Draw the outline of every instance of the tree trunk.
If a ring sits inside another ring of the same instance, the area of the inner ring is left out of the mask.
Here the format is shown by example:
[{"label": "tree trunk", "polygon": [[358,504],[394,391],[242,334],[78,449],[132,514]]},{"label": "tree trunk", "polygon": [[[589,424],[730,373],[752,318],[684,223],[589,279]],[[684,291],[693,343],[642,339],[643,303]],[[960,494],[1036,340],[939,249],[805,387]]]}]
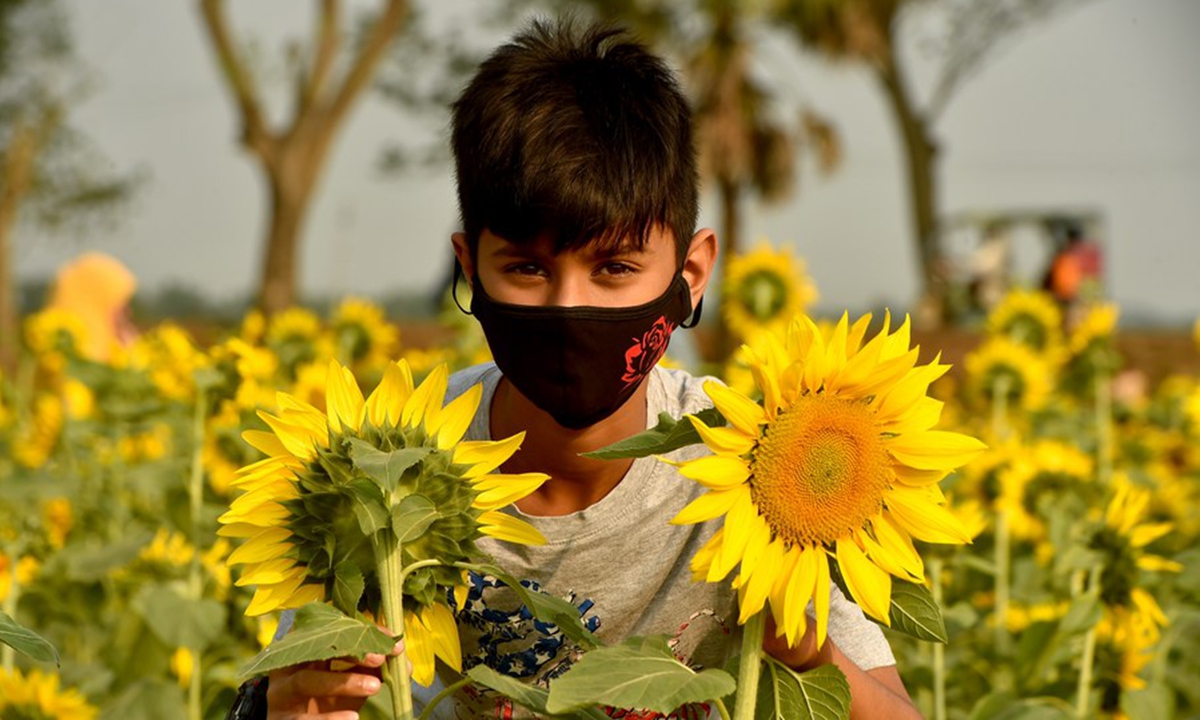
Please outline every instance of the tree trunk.
[{"label": "tree trunk", "polygon": [[35,129],[19,121],[12,133],[3,164],[2,189],[0,193],[0,368],[10,373],[15,369],[19,343],[19,324],[15,273],[12,263],[11,237],[18,217],[20,205],[28,189],[38,145],[37,133]]},{"label": "tree trunk", "polygon": [[310,206],[310,200],[321,160],[309,154],[304,159],[294,159],[286,156],[295,152],[285,148],[281,152],[285,158],[282,162],[264,164],[264,173],[270,198],[267,236],[265,241],[260,281],[259,308],[268,315],[273,315],[295,304],[297,300],[297,276],[300,253],[299,246]]},{"label": "tree trunk", "polygon": [[936,180],[937,145],[933,140],[926,120],[913,104],[893,50],[882,67],[876,67],[877,74],[883,86],[903,141],[908,179],[910,206],[910,216],[920,264],[922,291],[915,318],[918,323],[926,327],[936,327],[944,324],[948,316],[946,278],[941,268],[942,262],[938,232],[938,204]]},{"label": "tree trunk", "polygon": [[[741,253],[740,218],[740,186],[735,180],[725,177],[717,178],[721,216],[720,236],[724,267],[728,269],[728,263]],[[719,317],[716,347],[716,360],[723,363],[734,351],[734,339],[723,313]]]}]

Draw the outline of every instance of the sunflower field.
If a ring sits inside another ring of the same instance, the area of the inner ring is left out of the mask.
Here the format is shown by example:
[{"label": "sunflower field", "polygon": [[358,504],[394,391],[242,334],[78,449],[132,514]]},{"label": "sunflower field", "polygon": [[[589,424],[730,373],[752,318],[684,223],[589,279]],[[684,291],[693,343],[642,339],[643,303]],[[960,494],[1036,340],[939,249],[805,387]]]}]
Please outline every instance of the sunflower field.
[{"label": "sunflower field", "polygon": [[[401,358],[411,383],[488,359],[486,347],[474,324],[447,324],[449,340],[435,347],[410,347],[377,306],[348,299],[326,317],[298,308],[267,318],[252,312],[214,342],[200,344],[186,329],[170,322],[143,329],[137,338],[96,351],[80,318],[52,309],[26,318],[21,362],[0,386],[0,719],[223,718],[235,695],[239,672],[275,635],[278,602],[254,592],[272,573],[271,560],[236,558],[237,534],[218,530],[235,522],[239,469],[267,459],[268,421],[285,396],[325,412],[331,367],[366,391],[385,383]],[[929,390],[942,403],[940,427],[982,439],[988,450],[940,484],[971,543],[919,545],[926,586],[943,611],[945,644],[888,632],[904,682],[926,717],[942,719],[1089,718],[1200,718],[1200,436],[1200,376],[1175,374],[1151,387],[1137,387],[1116,347],[1117,307],[1096,304],[1067,327],[1055,302],[1040,293],[1016,291],[991,313],[976,347]],[[719,376],[749,398],[757,393],[744,361],[690,369]],[[745,337],[755,331],[751,313],[736,328]],[[747,308],[773,303],[748,294]],[[936,364],[936,348],[924,348],[921,357]],[[827,341],[837,326],[817,322]],[[792,305],[790,312],[811,302],[814,291]]]}]

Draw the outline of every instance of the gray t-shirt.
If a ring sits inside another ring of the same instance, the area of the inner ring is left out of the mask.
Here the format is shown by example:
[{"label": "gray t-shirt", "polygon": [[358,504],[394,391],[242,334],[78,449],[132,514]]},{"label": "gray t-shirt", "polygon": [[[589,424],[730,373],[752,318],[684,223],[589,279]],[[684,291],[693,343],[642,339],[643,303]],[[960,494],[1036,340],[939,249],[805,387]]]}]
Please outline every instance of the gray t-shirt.
[{"label": "gray t-shirt", "polygon": [[[633,635],[668,635],[677,658],[694,667],[720,667],[739,650],[741,633],[737,621],[736,594],[727,583],[692,582],[689,561],[720,526],[720,519],[696,525],[676,526],[667,522],[705,488],[679,475],[675,467],[651,458],[637,459],[621,482],[603,499],[582,511],[563,516],[546,517],[525,515],[514,507],[506,509],[536,527],[548,539],[544,546],[529,547],[484,538],[479,544],[499,565],[532,589],[568,600],[579,607],[582,620],[600,639],[613,644]],[[543,685],[570,667],[580,650],[554,628],[533,619],[511,591],[487,577],[472,576],[470,596],[458,614],[465,669],[482,662],[505,674]],[[844,654],[864,670],[896,663],[882,631],[833,586],[828,634]],[[647,376],[647,426],[654,426],[661,411],[677,418],[712,406],[698,379],[682,371],[657,368]],[[489,408],[501,374],[493,363],[462,370],[451,377],[448,400],[477,383],[483,383],[483,401],[467,433],[467,439],[490,440]],[[458,694],[456,712],[460,718],[514,717],[522,711],[494,695],[472,688]],[[702,456],[709,451],[700,444],[669,454],[675,461]]]}]

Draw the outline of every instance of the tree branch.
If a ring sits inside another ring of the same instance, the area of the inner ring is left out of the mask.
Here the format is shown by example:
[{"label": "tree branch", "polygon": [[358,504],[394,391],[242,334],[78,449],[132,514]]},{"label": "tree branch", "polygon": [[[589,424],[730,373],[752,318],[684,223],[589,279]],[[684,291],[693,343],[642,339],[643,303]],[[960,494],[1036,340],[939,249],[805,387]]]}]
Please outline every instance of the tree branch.
[{"label": "tree branch", "polygon": [[408,0],[389,0],[373,26],[367,39],[330,106],[328,112],[329,127],[334,128],[341,122],[356,98],[368,83],[391,41],[403,23],[408,10]]},{"label": "tree branch", "polygon": [[274,139],[266,125],[251,75],[236,53],[230,35],[223,0],[201,0],[200,5],[204,22],[214,46],[222,72],[232,90],[241,115],[243,126],[242,143],[249,149],[264,158],[268,157]]},{"label": "tree branch", "polygon": [[324,93],[340,44],[340,0],[320,0],[320,11],[317,22],[314,43],[315,48],[311,70],[307,77],[301,79],[302,87],[297,117],[301,118],[305,116],[313,105]]}]

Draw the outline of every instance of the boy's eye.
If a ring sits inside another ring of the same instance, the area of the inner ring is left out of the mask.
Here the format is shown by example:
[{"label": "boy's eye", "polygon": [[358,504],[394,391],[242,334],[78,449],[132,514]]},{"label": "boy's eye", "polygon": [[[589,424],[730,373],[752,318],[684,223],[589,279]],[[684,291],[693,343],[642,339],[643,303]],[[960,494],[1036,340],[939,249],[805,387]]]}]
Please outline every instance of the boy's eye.
[{"label": "boy's eye", "polygon": [[612,276],[620,276],[632,274],[636,272],[635,268],[628,264],[621,262],[610,262],[604,264],[600,269],[600,273]]},{"label": "boy's eye", "polygon": [[539,265],[535,263],[516,263],[510,265],[505,268],[506,273],[525,276],[539,276],[545,274],[545,270]]}]

